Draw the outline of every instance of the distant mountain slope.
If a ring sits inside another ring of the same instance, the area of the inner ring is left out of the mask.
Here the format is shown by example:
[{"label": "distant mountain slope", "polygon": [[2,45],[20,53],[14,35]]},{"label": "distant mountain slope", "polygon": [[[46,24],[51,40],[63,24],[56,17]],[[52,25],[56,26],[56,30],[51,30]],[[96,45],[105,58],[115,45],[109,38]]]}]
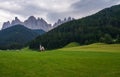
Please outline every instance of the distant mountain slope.
[{"label": "distant mountain slope", "polygon": [[29,42],[34,39],[39,35],[40,35],[40,34],[23,26],[24,25],[16,25],[14,26],[0,31],[0,49],[15,49],[23,47],[23,46]]},{"label": "distant mountain slope", "polygon": [[35,29],[37,30],[32,30],[35,32],[41,35],[47,32],[43,31],[45,30],[39,29]]},{"label": "distant mountain slope", "polygon": [[39,45],[40,44],[41,44],[47,48],[48,49],[52,49],[64,47],[66,45],[72,42],[76,42],[80,43],[80,45],[90,44],[93,43],[97,42],[114,43],[120,43],[120,5],[115,5],[117,6],[112,6],[114,7],[107,8],[93,15],[80,19],[76,20],[63,24],[60,26],[54,29],[46,34],[42,36],[40,36],[33,41],[30,45],[30,48],[34,49],[38,49]]}]

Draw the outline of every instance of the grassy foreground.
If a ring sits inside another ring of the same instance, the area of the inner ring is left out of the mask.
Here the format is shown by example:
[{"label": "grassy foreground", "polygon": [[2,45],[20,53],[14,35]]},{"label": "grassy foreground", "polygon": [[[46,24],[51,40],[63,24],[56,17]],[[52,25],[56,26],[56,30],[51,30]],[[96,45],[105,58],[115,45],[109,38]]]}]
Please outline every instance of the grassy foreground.
[{"label": "grassy foreground", "polygon": [[111,45],[97,44],[92,44],[92,45],[67,48],[65,48],[57,50],[42,52],[35,52],[31,50],[26,49],[15,51],[0,51],[0,77],[120,77],[120,45],[118,44]]}]

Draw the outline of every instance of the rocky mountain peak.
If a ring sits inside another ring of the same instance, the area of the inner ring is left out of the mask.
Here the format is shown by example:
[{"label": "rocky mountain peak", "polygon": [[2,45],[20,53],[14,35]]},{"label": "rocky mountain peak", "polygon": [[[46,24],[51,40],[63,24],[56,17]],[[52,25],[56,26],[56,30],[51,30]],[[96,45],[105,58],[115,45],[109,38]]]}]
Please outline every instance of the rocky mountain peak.
[{"label": "rocky mountain peak", "polygon": [[36,20],[36,18],[34,16],[31,16],[27,19],[32,21],[33,20],[37,21]]},{"label": "rocky mountain peak", "polygon": [[21,21],[17,18],[19,17],[15,17],[16,22],[17,21]]},{"label": "rocky mountain peak", "polygon": [[62,20],[60,19],[59,18],[57,23],[60,23],[58,24],[62,23]]},{"label": "rocky mountain peak", "polygon": [[11,25],[15,25],[20,24],[22,25],[22,22],[16,17],[15,16],[15,20],[12,21]]},{"label": "rocky mountain peak", "polygon": [[9,27],[10,23],[9,21],[3,23],[3,28],[1,29],[4,29],[8,27]]},{"label": "rocky mountain peak", "polygon": [[12,26],[20,24],[25,26],[26,27],[30,29],[34,30],[38,29],[36,30],[41,29],[45,31],[49,31],[50,30],[52,26],[45,21],[44,19],[40,18],[36,19],[34,16],[30,16],[28,19],[23,22],[22,22],[17,18],[19,17],[15,17],[14,21],[13,19],[11,23],[9,21],[4,23],[2,29],[5,29],[9,27],[13,27]]},{"label": "rocky mountain peak", "polygon": [[47,22],[42,18],[41,17],[41,22],[44,22],[42,23],[47,24]]},{"label": "rocky mountain peak", "polygon": [[66,22],[73,20],[74,19],[70,17],[66,18],[62,19],[64,20],[58,19],[58,20],[52,27],[50,23],[49,25],[43,18],[37,18],[33,16],[30,16],[28,19],[23,22],[20,21],[18,17],[14,17],[16,18],[10,23],[8,20],[8,22],[4,22],[2,29],[5,29],[9,27],[13,27],[12,26],[20,24],[25,26],[26,27],[30,29],[34,30],[38,29],[36,30],[41,29],[47,32],[48,31]]},{"label": "rocky mountain peak", "polygon": [[73,19],[70,17],[68,17],[68,21],[71,21]]},{"label": "rocky mountain peak", "polygon": [[54,28],[64,23],[74,20],[74,18],[70,17],[66,18],[62,19],[64,20],[58,19],[57,23],[56,21],[54,25],[53,24],[53,28]]}]

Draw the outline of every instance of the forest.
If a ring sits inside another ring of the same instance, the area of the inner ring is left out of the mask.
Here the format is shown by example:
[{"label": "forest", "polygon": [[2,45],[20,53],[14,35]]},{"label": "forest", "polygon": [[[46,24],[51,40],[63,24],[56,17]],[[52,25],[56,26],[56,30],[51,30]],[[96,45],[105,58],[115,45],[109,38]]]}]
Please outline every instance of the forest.
[{"label": "forest", "polygon": [[34,49],[39,49],[39,45],[41,44],[41,45],[45,46],[46,49],[54,49],[61,48],[68,44],[72,42],[76,42],[80,44],[81,45],[86,45],[99,42],[105,43],[109,44],[120,43],[120,5],[118,5],[108,8],[102,10],[97,13],[90,16],[75,20],[65,23],[43,35],[38,37],[31,42],[30,43],[29,48]]}]

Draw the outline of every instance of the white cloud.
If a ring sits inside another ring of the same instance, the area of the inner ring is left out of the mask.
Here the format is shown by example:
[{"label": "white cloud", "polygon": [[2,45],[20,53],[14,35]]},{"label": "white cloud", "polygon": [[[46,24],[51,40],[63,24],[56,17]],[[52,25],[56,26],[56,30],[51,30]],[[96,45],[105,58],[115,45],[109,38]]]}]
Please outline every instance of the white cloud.
[{"label": "white cloud", "polygon": [[2,22],[4,22],[10,20],[10,21],[16,17],[16,16],[20,18],[22,20],[24,20],[29,16],[33,15],[37,17],[41,17],[45,19],[46,20],[51,23],[55,22],[58,18],[62,18],[70,16],[77,18],[78,18],[89,15],[90,14],[92,14],[106,7],[108,7],[116,4],[120,4],[120,0],[0,0],[0,27],[2,26]]},{"label": "white cloud", "polygon": [[9,11],[0,10],[0,28],[2,28],[3,22],[10,21],[10,23],[12,19],[13,21],[14,17],[17,17],[21,19],[21,20],[25,20],[23,19],[25,18],[19,15],[8,12]]},{"label": "white cloud", "polygon": [[5,9],[18,10],[22,9],[22,7],[20,5],[16,4],[13,2],[1,2],[0,4],[0,8]]}]

